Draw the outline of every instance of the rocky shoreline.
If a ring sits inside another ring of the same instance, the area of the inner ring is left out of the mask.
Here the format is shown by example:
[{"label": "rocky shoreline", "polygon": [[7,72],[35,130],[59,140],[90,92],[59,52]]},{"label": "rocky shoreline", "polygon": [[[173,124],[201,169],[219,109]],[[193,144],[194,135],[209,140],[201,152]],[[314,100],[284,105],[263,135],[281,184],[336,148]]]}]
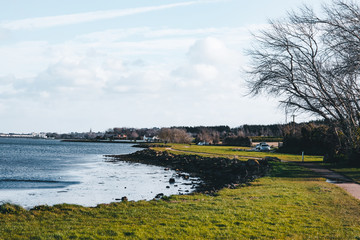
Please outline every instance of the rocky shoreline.
[{"label": "rocky shoreline", "polygon": [[157,151],[150,149],[145,149],[131,154],[121,155],[104,155],[108,158],[107,161],[120,161],[133,162],[161,166],[181,172],[188,172],[191,176],[200,177],[203,181],[196,189],[197,192],[208,193],[213,193],[225,187],[229,188],[233,188],[241,184],[247,183],[265,175],[269,172],[271,168],[270,161],[281,161],[276,158],[267,157],[261,160],[250,159],[247,161],[240,161],[236,159],[222,158],[215,158],[184,154],[180,155],[170,153],[166,151]]}]

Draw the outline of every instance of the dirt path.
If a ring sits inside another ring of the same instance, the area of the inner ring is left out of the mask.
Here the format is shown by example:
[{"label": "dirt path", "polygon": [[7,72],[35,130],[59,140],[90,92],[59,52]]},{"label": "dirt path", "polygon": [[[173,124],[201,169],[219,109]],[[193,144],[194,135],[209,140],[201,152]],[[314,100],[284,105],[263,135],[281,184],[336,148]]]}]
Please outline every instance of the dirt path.
[{"label": "dirt path", "polygon": [[336,185],[342,188],[355,198],[360,200],[360,185],[354,182],[350,179],[336,172],[335,172],[313,163],[305,163],[297,162],[298,165],[303,166],[317,173],[321,176],[328,179],[327,181]]}]

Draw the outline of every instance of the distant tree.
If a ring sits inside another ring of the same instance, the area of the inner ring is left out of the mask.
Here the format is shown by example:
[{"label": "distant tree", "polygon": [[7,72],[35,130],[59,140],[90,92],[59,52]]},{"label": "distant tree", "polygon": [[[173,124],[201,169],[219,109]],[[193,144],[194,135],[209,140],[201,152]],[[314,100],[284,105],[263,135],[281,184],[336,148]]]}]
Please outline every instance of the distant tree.
[{"label": "distant tree", "polygon": [[175,129],[166,128],[162,128],[159,133],[159,139],[160,139],[166,142],[173,143],[191,143],[192,141],[192,139],[190,135],[183,129],[179,129],[173,128]]},{"label": "distant tree", "polygon": [[206,142],[210,144],[218,144],[220,140],[220,134],[218,131],[209,129],[207,128],[203,128],[197,136],[196,141],[197,142]]},{"label": "distant tree", "polygon": [[117,134],[121,134],[123,131],[123,129],[121,128],[115,128],[117,127],[113,128],[113,130],[112,131]]},{"label": "distant tree", "polygon": [[240,130],[237,132],[237,136],[241,137],[245,137],[246,136],[243,130]]},{"label": "distant tree", "polygon": [[130,134],[131,139],[136,140],[139,136],[139,134],[135,131],[131,132],[131,136]]},{"label": "distant tree", "polygon": [[283,136],[282,125],[278,124],[273,124],[271,125],[244,125],[238,128],[234,129],[235,131],[235,135],[236,135],[240,134],[237,132],[242,132],[243,135],[244,133],[244,136],[260,136],[275,137],[279,137]]}]

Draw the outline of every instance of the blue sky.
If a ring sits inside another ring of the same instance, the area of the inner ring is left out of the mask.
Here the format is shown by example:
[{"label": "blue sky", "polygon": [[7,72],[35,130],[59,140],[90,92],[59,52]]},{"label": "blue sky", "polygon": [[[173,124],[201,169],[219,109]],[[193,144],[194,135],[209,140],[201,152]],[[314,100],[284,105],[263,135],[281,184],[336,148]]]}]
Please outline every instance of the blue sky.
[{"label": "blue sky", "polygon": [[[317,10],[324,1],[316,0],[299,1],[293,0],[254,0],[250,1],[230,0],[168,1],[162,0],[144,1],[136,0],[132,1],[34,0],[19,0],[9,1],[1,0],[0,16],[0,132],[13,132],[52,131],[56,132],[87,131],[91,128],[97,132],[112,127],[160,127],[186,125],[229,125],[233,127],[245,124],[262,124],[285,123],[285,115],[275,98],[263,97],[252,98],[245,96],[247,92],[243,70],[247,68],[247,58],[243,52],[250,46],[252,38],[250,33],[266,28],[267,20],[283,18],[288,12],[306,2]],[[307,120],[306,116],[299,116],[298,120]]]}]

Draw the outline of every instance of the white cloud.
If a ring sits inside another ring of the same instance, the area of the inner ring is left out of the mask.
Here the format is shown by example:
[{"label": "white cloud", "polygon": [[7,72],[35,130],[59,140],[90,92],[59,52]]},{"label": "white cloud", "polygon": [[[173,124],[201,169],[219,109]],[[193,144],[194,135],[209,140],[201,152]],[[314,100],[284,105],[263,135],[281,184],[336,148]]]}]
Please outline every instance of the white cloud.
[{"label": "white cloud", "polygon": [[205,98],[210,95],[218,95],[223,92],[226,92],[228,96],[238,95],[241,81],[238,70],[241,63],[241,54],[235,49],[228,48],[221,40],[214,38],[206,38],[195,41],[195,43],[189,47],[187,54],[187,59],[183,64],[172,71],[172,75],[176,80],[177,86],[189,92],[189,87],[195,88],[190,91],[193,92],[202,92],[202,95],[198,95],[199,98]]},{"label": "white cloud", "polygon": [[182,66],[173,71],[174,76],[178,76],[189,79],[200,79],[209,80],[217,78],[219,74],[218,68],[212,65],[204,64],[187,64],[189,65]]},{"label": "white cloud", "polygon": [[43,41],[31,42],[21,42],[10,45],[0,45],[0,55],[1,69],[0,76],[9,75],[13,75],[17,77],[30,77],[34,76],[39,72],[45,69],[48,62],[48,56],[46,56],[47,52],[49,46],[47,42]]},{"label": "white cloud", "polygon": [[131,15],[142,13],[167,9],[178,7],[191,5],[201,3],[200,1],[189,1],[191,2],[186,2],[170,4],[157,6],[143,7],[127,9],[114,10],[102,11],[89,12],[85,13],[72,14],[56,16],[42,17],[23,19],[4,22],[0,24],[0,27],[7,29],[14,30],[30,30],[40,28],[45,28],[57,26],[75,24],[95,21],[99,20],[108,19]]},{"label": "white cloud", "polygon": [[238,43],[240,41],[247,40],[252,37],[249,33],[249,29],[254,30],[260,29],[268,25],[249,25],[244,27],[230,28],[226,27],[216,28],[199,28],[193,29],[171,28],[165,28],[155,29],[148,27],[143,27],[124,29],[108,29],[104,31],[100,31],[81,35],[76,37],[76,41],[89,42],[105,42],[123,41],[126,39],[134,40],[134,38],[151,39],[160,39],[169,38],[173,40],[176,39],[180,39],[185,37],[190,38],[197,38],[195,39],[204,38],[211,36],[217,38],[227,39],[227,42]]},{"label": "white cloud", "polygon": [[18,92],[22,92],[20,90],[13,88],[15,87],[11,84],[6,84],[4,85],[0,85],[0,93],[1,97],[5,97],[14,95],[20,93]]},{"label": "white cloud", "polygon": [[0,41],[5,40],[3,39],[8,39],[11,35],[11,31],[10,31],[7,29],[0,27]]},{"label": "white cloud", "polygon": [[[130,42],[134,45],[130,47],[129,42],[117,42],[116,46],[100,45],[96,47],[91,43],[73,42],[60,45],[47,46],[47,52],[39,55],[49,56],[48,67],[43,70],[39,69],[38,74],[30,78],[16,76],[12,81],[15,85],[15,90],[21,90],[23,97],[27,95],[39,100],[53,97],[71,99],[86,99],[89,95],[98,99],[119,94],[137,94],[141,96],[165,97],[166,93],[172,92],[174,94],[179,95],[204,92],[208,95],[217,93],[224,90],[232,94],[239,88],[238,79],[239,54],[234,50],[227,47],[221,40],[214,38],[205,38],[197,41],[189,39],[178,40],[183,50],[181,51],[177,49],[171,50],[173,39],[159,39],[156,48],[146,40],[139,42]],[[187,57],[185,62],[181,63],[178,58]],[[46,64],[46,59],[40,58],[42,65]],[[19,92],[11,91],[11,95],[17,96]],[[136,48],[142,54],[134,54]],[[200,93],[197,98],[206,99]],[[147,57],[146,52],[149,57],[146,61],[141,57]],[[174,51],[181,52],[174,55]],[[154,58],[154,54],[159,56]]]},{"label": "white cloud", "polygon": [[15,77],[10,75],[8,75],[0,78],[0,98],[3,99],[12,98],[16,95],[23,93],[23,89],[21,87],[17,86],[14,80],[15,80]]},{"label": "white cloud", "polygon": [[[243,98],[244,87],[239,70],[244,60],[240,50],[247,38],[247,32],[242,29],[169,29],[136,28],[112,30],[80,36],[62,43],[53,44],[45,42],[26,42],[0,47],[0,59],[5,67],[0,74],[0,88],[6,89],[7,95],[1,91],[0,105],[8,106],[8,116],[4,122],[10,126],[32,126],[22,121],[29,120],[36,124],[37,115],[46,112],[45,116],[38,125],[39,130],[59,131],[57,123],[50,123],[56,119],[64,125],[63,130],[86,131],[91,127],[100,130],[115,126],[149,126],[228,124],[235,126],[244,123],[261,122],[265,119],[256,119],[260,112],[270,115],[273,105],[258,99],[247,100]],[[20,111],[25,117],[14,122],[10,120],[19,115]],[[6,61],[7,57],[15,61]],[[123,32],[122,37],[116,34]]]},{"label": "white cloud", "polygon": [[233,63],[235,56],[231,50],[227,48],[223,42],[215,38],[210,37],[198,41],[189,49],[188,56],[191,62],[196,63],[219,64],[226,64]]}]

